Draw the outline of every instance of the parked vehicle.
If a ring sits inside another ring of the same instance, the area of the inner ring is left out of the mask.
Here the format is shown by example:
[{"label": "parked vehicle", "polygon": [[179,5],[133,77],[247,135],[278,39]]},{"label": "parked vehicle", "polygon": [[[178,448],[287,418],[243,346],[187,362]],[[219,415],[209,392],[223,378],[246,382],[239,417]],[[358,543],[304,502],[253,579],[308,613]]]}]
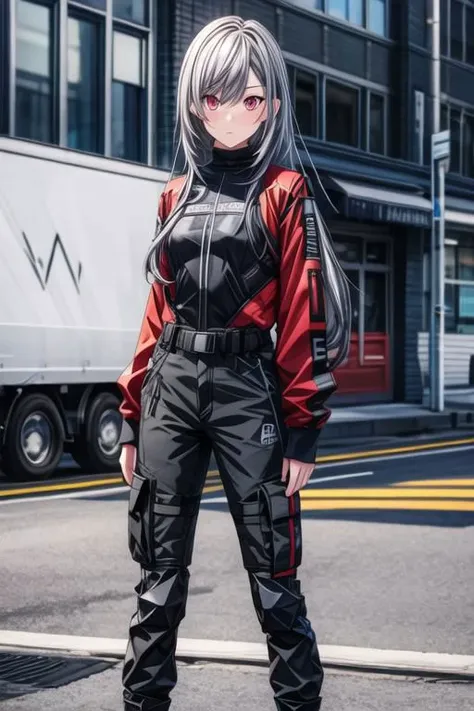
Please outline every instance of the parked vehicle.
[{"label": "parked vehicle", "polygon": [[142,275],[143,258],[154,231],[158,199],[167,175],[153,168],[6,137],[0,137],[0,427],[1,469],[6,477],[13,480],[44,478],[52,474],[66,451],[86,470],[102,472],[118,469],[120,418],[118,411],[119,395],[115,381],[132,357],[149,286]]}]

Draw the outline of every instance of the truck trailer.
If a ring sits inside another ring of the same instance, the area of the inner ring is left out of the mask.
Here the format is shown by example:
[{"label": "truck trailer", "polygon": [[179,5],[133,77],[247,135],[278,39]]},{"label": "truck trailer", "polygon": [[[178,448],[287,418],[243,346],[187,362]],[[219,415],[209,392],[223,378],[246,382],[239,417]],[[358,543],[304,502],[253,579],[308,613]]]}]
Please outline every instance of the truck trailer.
[{"label": "truck trailer", "polygon": [[66,451],[87,472],[102,472],[118,470],[120,428],[119,395],[116,380],[132,358],[149,288],[143,272],[144,257],[154,233],[159,195],[167,181],[167,173],[145,166],[9,137],[0,137],[0,469],[9,480],[39,480],[53,475]]}]

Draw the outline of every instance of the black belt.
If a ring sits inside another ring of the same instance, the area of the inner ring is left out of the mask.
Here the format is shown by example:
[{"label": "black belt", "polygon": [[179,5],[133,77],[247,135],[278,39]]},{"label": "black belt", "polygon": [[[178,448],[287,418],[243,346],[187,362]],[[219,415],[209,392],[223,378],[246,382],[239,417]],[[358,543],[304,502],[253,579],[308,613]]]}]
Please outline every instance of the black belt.
[{"label": "black belt", "polygon": [[257,350],[263,346],[272,343],[270,331],[256,328],[228,329],[200,332],[172,323],[165,323],[160,340],[160,344],[167,349],[175,348],[194,353],[214,353],[218,352],[232,354],[244,353]]}]

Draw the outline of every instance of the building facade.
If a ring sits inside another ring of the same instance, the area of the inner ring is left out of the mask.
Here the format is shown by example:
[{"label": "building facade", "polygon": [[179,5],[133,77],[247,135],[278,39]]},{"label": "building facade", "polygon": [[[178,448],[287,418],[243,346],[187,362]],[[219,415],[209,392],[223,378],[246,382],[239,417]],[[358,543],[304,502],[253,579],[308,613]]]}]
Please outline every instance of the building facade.
[{"label": "building facade", "polygon": [[[180,61],[192,37],[209,20],[229,13],[259,20],[275,34],[286,58],[297,122],[321,181],[335,208],[330,205],[313,177],[320,203],[334,237],[336,248],[353,286],[353,330],[350,360],[338,373],[340,403],[389,400],[420,402],[427,384],[431,207],[430,198],[430,149],[432,117],[429,5],[425,0],[80,0],[5,0],[0,5],[0,96],[0,132],[168,169],[172,163],[175,96]],[[470,357],[474,354],[474,2],[470,0],[442,0],[442,128],[451,128],[452,156],[446,183],[446,384],[453,386],[468,386]]]}]

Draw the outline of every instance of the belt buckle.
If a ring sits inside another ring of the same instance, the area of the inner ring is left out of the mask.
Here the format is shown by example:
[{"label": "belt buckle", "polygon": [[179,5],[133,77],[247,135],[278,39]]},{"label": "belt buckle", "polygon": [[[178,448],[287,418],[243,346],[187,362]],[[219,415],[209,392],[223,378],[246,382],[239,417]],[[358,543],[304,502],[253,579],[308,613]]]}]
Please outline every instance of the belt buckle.
[{"label": "belt buckle", "polygon": [[213,353],[215,350],[215,346],[216,334],[210,333],[199,332],[195,334],[194,338],[193,351],[200,353]]}]

